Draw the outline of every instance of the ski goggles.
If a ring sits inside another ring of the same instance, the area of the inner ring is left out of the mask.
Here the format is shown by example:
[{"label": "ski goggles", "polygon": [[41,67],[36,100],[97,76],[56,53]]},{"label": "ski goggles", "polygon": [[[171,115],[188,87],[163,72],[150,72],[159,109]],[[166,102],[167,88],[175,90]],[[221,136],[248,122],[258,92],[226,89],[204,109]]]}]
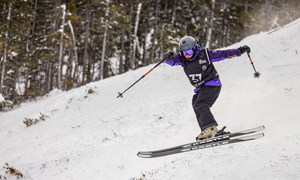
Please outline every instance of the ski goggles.
[{"label": "ski goggles", "polygon": [[190,55],[194,54],[194,53],[193,49],[190,49],[186,51],[183,51],[183,55],[186,56],[186,55]]}]

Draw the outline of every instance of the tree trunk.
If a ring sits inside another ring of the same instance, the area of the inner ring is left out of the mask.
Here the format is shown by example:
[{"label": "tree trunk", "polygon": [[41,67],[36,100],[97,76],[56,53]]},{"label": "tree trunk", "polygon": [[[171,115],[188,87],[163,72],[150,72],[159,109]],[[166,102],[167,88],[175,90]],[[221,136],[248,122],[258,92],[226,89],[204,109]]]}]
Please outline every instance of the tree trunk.
[{"label": "tree trunk", "polygon": [[52,70],[52,63],[49,61],[47,64],[47,72],[46,87],[46,91],[49,92],[52,90],[52,76],[53,78],[52,73],[53,75]]},{"label": "tree trunk", "polygon": [[212,0],[211,16],[210,18],[209,27],[207,33],[207,37],[206,44],[205,48],[209,48],[211,43],[212,29],[213,27],[214,17],[215,1],[216,0]]},{"label": "tree trunk", "polygon": [[143,56],[142,60],[144,65],[147,65],[146,57],[147,53],[147,28],[148,24],[147,21],[148,23],[147,19],[143,24],[144,35],[143,50]]},{"label": "tree trunk", "polygon": [[132,15],[133,9],[132,0],[130,2],[130,8],[129,23],[130,27],[129,36],[129,69],[133,69],[133,65],[132,50],[132,40],[131,42],[132,34],[131,28],[132,20]]},{"label": "tree trunk", "polygon": [[149,63],[149,58],[147,57],[148,55],[147,48],[147,44],[150,42],[146,41],[149,39],[147,39],[148,33],[148,29],[150,17],[150,2],[148,2],[147,15],[147,17],[143,25],[144,27],[144,44],[143,57],[143,61],[145,65],[148,65]]},{"label": "tree trunk", "polygon": [[[89,70],[87,74],[88,74],[87,82],[89,83],[93,81],[93,72],[94,66],[93,62],[94,52],[94,48],[91,48],[90,51],[89,55],[89,59],[88,64]],[[93,31],[94,29],[94,14],[95,13],[91,12],[90,21],[91,19],[91,27]],[[90,47],[94,47],[94,39],[91,33],[90,38]]]},{"label": "tree trunk", "polygon": [[228,28],[228,21],[226,20],[224,21],[225,25],[224,23],[223,33],[222,44],[223,47],[227,46],[227,41],[226,43],[227,38]]},{"label": "tree trunk", "polygon": [[61,89],[61,68],[62,64],[63,52],[63,39],[64,29],[65,19],[66,9],[66,5],[64,4],[61,6],[63,14],[62,15],[62,23],[60,31],[61,34],[60,39],[60,49],[59,53],[58,70],[57,84],[57,88],[60,89]]},{"label": "tree trunk", "polygon": [[177,1],[178,0],[174,0],[173,6],[173,10],[171,24],[174,26],[175,25],[176,15]]},{"label": "tree trunk", "polygon": [[119,70],[119,74],[122,74],[124,71],[124,64],[123,60],[124,52],[124,41],[125,31],[123,27],[122,29],[121,44],[121,50],[120,59]]},{"label": "tree trunk", "polygon": [[78,74],[78,61],[77,48],[76,43],[75,36],[74,32],[73,27],[70,20],[68,22],[72,35],[73,42],[74,52],[75,64],[74,77],[75,87],[77,87],[78,79],[79,75]]},{"label": "tree trunk", "polygon": [[161,47],[160,45],[160,56],[159,54],[160,59],[163,59],[163,53],[164,55],[163,50],[164,52],[163,47],[163,38],[164,28],[165,24],[163,22],[161,32],[160,43]]},{"label": "tree trunk", "polygon": [[71,62],[72,64],[71,55],[71,49],[69,49],[68,57],[68,61],[65,77],[65,88],[64,88],[67,92],[68,88],[68,80],[71,76],[71,74],[72,68],[70,68]]},{"label": "tree trunk", "polygon": [[135,27],[134,32],[134,40],[133,51],[132,62],[131,66],[134,68],[135,68],[134,64],[135,60],[136,47],[138,38],[137,36],[137,32],[139,21],[140,10],[142,5],[142,3],[139,3],[138,5],[136,19]]},{"label": "tree trunk", "polygon": [[4,49],[2,65],[2,70],[0,84],[0,94],[4,93],[3,92],[3,89],[1,88],[3,88],[5,72],[7,53],[8,40],[8,36],[9,24],[11,16],[11,11],[12,3],[10,3],[8,9],[8,13],[6,27],[5,38],[4,45]]},{"label": "tree trunk", "polygon": [[245,11],[247,14],[248,12],[248,10],[249,2],[250,1],[246,0],[244,1]]},{"label": "tree trunk", "polygon": [[156,35],[157,22],[158,10],[158,4],[159,0],[156,0],[155,11],[155,15],[154,30],[153,34],[152,47],[152,57],[154,61],[155,59],[155,49],[156,45],[155,47]]},{"label": "tree trunk", "polygon": [[85,37],[84,44],[85,42],[84,50],[83,67],[83,72],[82,85],[86,84],[86,74],[88,58],[89,58],[88,53],[88,47],[89,31],[89,8],[87,8],[86,11],[86,15],[85,32]]},{"label": "tree trunk", "polygon": [[107,17],[108,19],[109,9],[109,0],[107,0],[107,8],[105,16],[106,17],[105,26],[104,34],[103,39],[102,51],[101,58],[101,64],[100,75],[100,79],[101,81],[104,77],[104,67],[105,55],[106,41],[107,31],[108,21]]}]

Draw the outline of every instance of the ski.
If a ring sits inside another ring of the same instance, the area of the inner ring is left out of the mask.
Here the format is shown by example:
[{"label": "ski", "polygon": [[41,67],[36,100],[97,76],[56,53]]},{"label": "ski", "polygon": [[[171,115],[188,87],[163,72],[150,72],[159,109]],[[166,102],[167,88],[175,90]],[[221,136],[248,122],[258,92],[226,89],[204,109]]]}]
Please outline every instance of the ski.
[{"label": "ski", "polygon": [[227,139],[225,140],[212,142],[199,145],[195,146],[187,147],[179,149],[173,149],[165,151],[141,152],[140,151],[137,155],[140,157],[145,158],[150,158],[159,157],[176,154],[186,152],[191,151],[208,148],[224,145],[230,144],[247,141],[254,140],[262,137],[265,135],[262,133],[258,133],[260,134],[254,134],[243,137],[238,137],[231,139]]},{"label": "ski", "polygon": [[[249,134],[258,132],[264,129],[266,127],[262,126],[260,126],[258,127],[241,131],[234,133],[222,135],[205,139],[198,141],[190,143],[177,146],[165,149],[154,151],[149,151],[152,152],[158,152],[171,150],[176,149],[180,149],[182,148],[196,146],[202,144],[208,143],[214,141],[219,141],[230,138],[240,136]],[[148,153],[146,152],[139,152],[142,153]]]},{"label": "ski", "polygon": [[[207,148],[217,146],[224,145],[226,144],[239,142],[252,140],[257,139],[261,137],[263,137],[264,133],[258,134],[252,134],[263,130],[266,127],[262,126],[238,132],[235,133],[222,135],[190,143],[165,149],[153,151],[146,151],[138,152],[137,156],[145,158],[158,157],[168,155],[175,154],[183,152],[191,151],[199,149]],[[250,133],[250,136],[246,136],[244,135],[249,135]]]}]

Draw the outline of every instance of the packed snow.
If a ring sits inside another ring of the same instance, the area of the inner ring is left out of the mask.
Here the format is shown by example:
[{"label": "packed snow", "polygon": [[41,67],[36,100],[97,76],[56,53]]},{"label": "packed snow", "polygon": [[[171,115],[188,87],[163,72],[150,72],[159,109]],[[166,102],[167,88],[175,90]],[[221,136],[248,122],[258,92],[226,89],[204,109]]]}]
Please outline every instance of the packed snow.
[{"label": "packed snow", "polygon": [[[0,113],[0,176],[13,180],[18,177],[6,173],[5,162],[23,174],[23,179],[40,180],[51,180],[55,179],[66,180],[102,180],[169,179],[176,180],[189,179],[228,179],[233,180],[248,179],[283,179],[287,180],[300,179],[300,79],[300,19],[299,19],[279,29],[250,36],[226,49],[247,45],[251,47],[251,57],[257,70],[261,73],[261,78],[253,78],[254,71],[246,54],[239,57],[215,63],[223,85],[220,96],[211,109],[220,127],[227,126],[227,130],[234,132],[262,125],[266,126],[265,137],[258,140],[200,150],[152,159],[140,158],[136,155],[138,151],[146,151],[166,148],[184,143],[192,142],[200,132],[191,104],[193,88],[189,83],[181,67],[173,67],[163,64],[159,66],[128,91],[124,94],[124,98],[116,98],[119,92],[123,91],[154,66],[152,65],[133,71],[97,82],[66,92],[55,90],[37,101],[25,103],[13,111]],[[32,120],[37,122],[28,127],[22,122]]]}]

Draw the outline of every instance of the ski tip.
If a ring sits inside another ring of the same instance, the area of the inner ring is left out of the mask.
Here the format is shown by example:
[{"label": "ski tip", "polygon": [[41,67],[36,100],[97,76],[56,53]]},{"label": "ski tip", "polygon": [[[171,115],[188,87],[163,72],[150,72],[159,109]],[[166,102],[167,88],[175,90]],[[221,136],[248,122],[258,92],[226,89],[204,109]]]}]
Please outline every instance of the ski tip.
[{"label": "ski tip", "polygon": [[[257,134],[255,138],[256,139],[258,139],[264,137],[264,133],[259,133],[261,134]],[[253,136],[255,136],[254,134]]]},{"label": "ski tip", "polygon": [[258,130],[257,128],[257,131],[264,130],[265,128],[265,126],[263,125],[256,127],[260,129]]},{"label": "ski tip", "polygon": [[137,156],[143,158],[148,158],[152,157],[151,154],[143,154],[137,153]]}]

